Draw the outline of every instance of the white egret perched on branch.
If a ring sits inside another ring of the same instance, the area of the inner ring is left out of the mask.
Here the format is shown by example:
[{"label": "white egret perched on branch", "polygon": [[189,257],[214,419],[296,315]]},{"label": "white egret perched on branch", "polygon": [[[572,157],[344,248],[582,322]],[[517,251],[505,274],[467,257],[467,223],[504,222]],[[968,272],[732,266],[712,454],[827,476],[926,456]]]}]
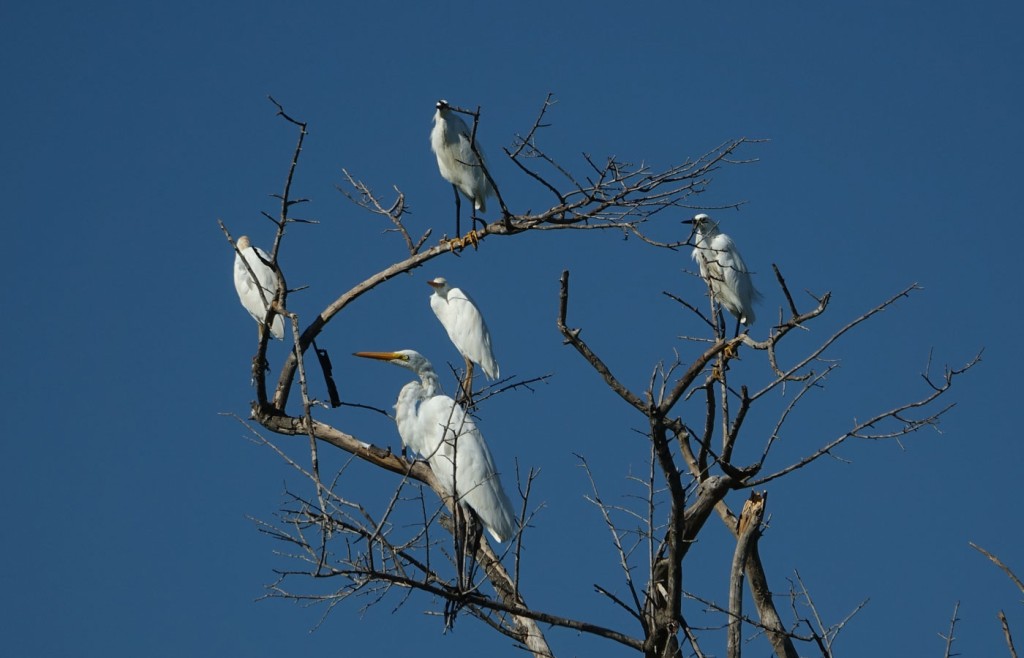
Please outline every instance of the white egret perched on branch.
[{"label": "white egret perched on branch", "polygon": [[[457,221],[456,228],[457,238],[461,236],[460,223],[460,190],[473,204],[473,219],[476,220],[476,211],[486,212],[486,198],[494,194],[494,189],[489,181],[482,165],[483,152],[466,123],[450,107],[448,102],[442,99],[437,102],[430,139],[432,150],[435,154],[440,172],[443,178],[452,184],[455,196]],[[474,224],[467,236],[475,238]]]},{"label": "white egret perched on branch", "polygon": [[[266,318],[268,305],[275,299],[279,286],[279,278],[270,264],[269,256],[259,248],[252,246],[249,237],[242,235],[236,242],[237,251],[234,266],[234,280],[237,293],[242,304],[259,325],[261,332]],[[284,339],[284,323],[281,315],[275,315],[271,323],[271,334],[278,339]],[[257,278],[254,282],[252,274]]]},{"label": "white egret perched on branch", "polygon": [[451,287],[445,278],[439,277],[427,282],[434,290],[430,297],[430,306],[447,333],[450,339],[465,360],[466,368],[463,389],[468,399],[472,389],[473,363],[479,364],[488,378],[494,380],[500,376],[500,370],[493,354],[490,335],[485,321],[472,299],[460,289]]},{"label": "white egret perched on branch", "polygon": [[484,438],[464,408],[442,392],[437,374],[428,360],[413,349],[394,352],[356,352],[356,356],[386,361],[413,371],[419,376],[419,381],[411,381],[401,389],[395,407],[395,416],[400,436],[404,445],[425,458],[444,489],[458,501],[474,511],[495,540],[502,542],[510,538],[515,530],[515,516],[511,502],[503,488],[492,457]]},{"label": "white egret perched on branch", "polygon": [[719,231],[718,226],[707,214],[702,213],[682,222],[693,225],[696,236],[696,245],[692,253],[693,259],[699,264],[700,274],[710,288],[713,298],[737,318],[736,332],[738,336],[740,321],[749,328],[754,322],[756,317],[753,308],[753,303],[761,298],[760,293],[754,288],[749,271],[735,244],[729,236]]}]

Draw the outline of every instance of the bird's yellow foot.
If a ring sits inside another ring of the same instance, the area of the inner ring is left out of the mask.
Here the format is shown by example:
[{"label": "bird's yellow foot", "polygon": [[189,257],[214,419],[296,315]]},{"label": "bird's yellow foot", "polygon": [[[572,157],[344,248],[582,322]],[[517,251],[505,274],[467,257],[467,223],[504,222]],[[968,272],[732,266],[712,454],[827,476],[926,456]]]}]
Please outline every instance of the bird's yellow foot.
[{"label": "bird's yellow foot", "polygon": [[723,350],[723,354],[726,359],[733,359],[738,357],[738,351],[739,343],[733,342],[729,342]]},{"label": "bird's yellow foot", "polygon": [[478,247],[480,236],[475,230],[471,230],[463,236],[448,240],[443,240],[444,244],[448,247],[449,251],[453,251],[457,248],[461,251],[470,243],[473,247],[475,251]]}]

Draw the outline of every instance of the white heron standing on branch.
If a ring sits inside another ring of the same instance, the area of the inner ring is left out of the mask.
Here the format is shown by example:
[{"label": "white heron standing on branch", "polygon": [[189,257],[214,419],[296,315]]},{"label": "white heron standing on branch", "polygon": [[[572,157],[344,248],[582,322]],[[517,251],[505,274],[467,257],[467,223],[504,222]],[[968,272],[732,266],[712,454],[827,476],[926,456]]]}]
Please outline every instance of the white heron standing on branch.
[{"label": "white heron standing on branch", "polygon": [[753,303],[761,299],[761,294],[754,288],[749,271],[733,240],[726,234],[720,232],[717,224],[706,214],[701,213],[682,223],[693,224],[696,241],[692,256],[699,266],[701,276],[708,285],[714,300],[718,302],[737,318],[736,336],[741,322],[748,328],[754,323],[756,317],[753,308]]},{"label": "white heron standing on branch", "polygon": [[481,433],[463,407],[441,391],[439,379],[430,362],[415,350],[403,350],[395,352],[356,352],[356,356],[385,361],[413,371],[420,379],[410,382],[401,389],[395,407],[395,417],[401,439],[406,447],[426,458],[442,486],[458,503],[468,506],[480,519],[483,525],[498,542],[504,542],[515,533],[515,516],[511,502],[503,488],[491,454]]},{"label": "white heron standing on branch", "polygon": [[473,364],[479,364],[487,377],[492,380],[498,379],[501,374],[493,353],[489,331],[483,316],[471,298],[460,289],[451,287],[445,278],[438,277],[426,282],[434,289],[429,299],[432,310],[446,331],[450,339],[464,359],[466,366],[463,389],[468,398],[472,390]]},{"label": "white heron standing on branch", "polygon": [[[483,167],[483,152],[466,123],[450,106],[448,102],[442,99],[437,102],[430,139],[432,150],[435,154],[440,172],[443,178],[452,184],[456,203],[456,238],[461,237],[460,216],[461,203],[459,191],[473,203],[472,217],[475,223],[477,210],[486,213],[486,199],[495,193]],[[474,223],[468,235],[476,236]]]},{"label": "white heron standing on branch", "polygon": [[[234,281],[237,293],[243,306],[258,323],[261,333],[267,314],[268,304],[272,304],[280,285],[279,277],[270,264],[269,256],[259,248],[252,246],[249,237],[242,235],[236,242],[237,251],[234,264]],[[284,339],[284,324],[282,316],[275,314],[271,323],[271,334],[278,339]],[[257,278],[254,282],[252,274]]]}]

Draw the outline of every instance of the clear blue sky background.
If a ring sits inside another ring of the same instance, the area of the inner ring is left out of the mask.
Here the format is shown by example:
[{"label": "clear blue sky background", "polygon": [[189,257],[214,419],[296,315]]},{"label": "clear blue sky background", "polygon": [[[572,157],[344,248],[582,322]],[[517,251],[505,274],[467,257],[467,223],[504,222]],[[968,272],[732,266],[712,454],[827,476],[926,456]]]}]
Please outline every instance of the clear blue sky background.
[{"label": "clear blue sky background", "polygon": [[[311,126],[296,188],[319,225],[291,230],[281,260],[290,284],[311,286],[291,299],[291,308],[308,321],[332,298],[402,256],[403,244],[336,192],[343,166],[385,195],[395,183],[409,196],[413,230],[451,231],[451,189],[439,179],[427,139],[435,100],[484,109],[481,137],[514,211],[542,207],[549,198],[500,158],[500,147],[528,128],[547,91],[558,96],[544,143],[571,168],[582,170],[581,151],[664,167],[740,135],[772,140],[744,152],[758,164],[722,170],[701,202],[711,206],[746,200],[743,211],[718,214],[743,251],[766,297],[752,334],[762,337],[782,300],[769,271],[778,262],[795,291],[834,292],[831,312],[798,341],[804,349],[910,282],[925,288],[835,347],[842,366],[795,418],[775,463],[817,447],[859,419],[921,393],[926,360],[960,366],[985,346],[985,361],[955,388],[941,434],[926,430],[903,444],[846,444],[837,456],[772,485],[763,553],[775,591],[798,569],[830,622],[871,598],[835,646],[840,655],[940,655],[954,603],[961,601],[957,649],[965,655],[1006,655],[995,612],[1003,608],[1024,644],[1024,609],[1011,583],[967,543],[990,548],[1024,576],[1018,478],[1024,455],[1012,410],[1019,406],[1019,273],[1023,10],[1015,3],[694,3],[522,2],[508,3],[179,2],[7,3],[0,11],[4,135],[0,169],[5,224],[4,437],[1,643],[10,656],[409,655],[520,655],[508,641],[466,618],[446,637],[433,602],[417,595],[394,615],[395,599],[363,612],[361,600],[341,606],[313,633],[322,611],[278,601],[255,602],[277,569],[293,566],[247,517],[271,519],[286,486],[303,487],[272,452],[246,441],[241,425],[220,413],[247,414],[255,330],[231,287],[231,255],[215,220],[267,247],[273,232],[259,211],[274,211],[296,135],[265,98],[270,93]],[[696,327],[660,291],[701,299],[687,253],[662,252],[613,234],[544,234],[488,243],[396,279],[352,307],[324,333],[345,399],[388,407],[407,373],[347,356],[352,350],[416,348],[440,364],[457,357],[428,308],[426,277],[442,274],[476,295],[491,325],[503,373],[525,377],[554,373],[549,384],[489,401],[480,423],[504,470],[515,462],[542,469],[534,500],[545,505],[527,539],[523,588],[538,608],[638,631],[591,586],[623,592],[616,559],[573,453],[586,455],[607,499],[624,503],[625,476],[643,469],[647,454],[638,419],[559,340],[554,326],[558,273],[573,270],[572,320],[627,384],[643,388],[655,363],[694,348],[676,337]],[[686,561],[686,587],[723,603],[728,559],[716,527]],[[374,414],[342,409],[323,418],[378,444],[399,445],[393,424]],[[355,466],[340,484],[343,495],[378,501],[395,479]],[[628,655],[617,645],[552,630],[557,655]],[[749,458],[756,456],[778,410],[766,407],[748,421]],[[681,239],[680,213],[653,228],[661,239]],[[754,383],[767,377],[754,356],[743,364]],[[688,603],[692,624],[721,621]],[[293,457],[306,459],[305,442],[283,441]],[[325,454],[325,470],[338,467],[343,457]]]}]

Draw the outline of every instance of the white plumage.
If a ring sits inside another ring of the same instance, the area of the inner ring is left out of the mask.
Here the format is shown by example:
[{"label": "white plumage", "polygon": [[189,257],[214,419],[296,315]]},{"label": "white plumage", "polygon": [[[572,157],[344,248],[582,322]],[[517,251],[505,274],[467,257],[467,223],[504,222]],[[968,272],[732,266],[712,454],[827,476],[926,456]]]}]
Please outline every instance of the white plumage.
[{"label": "white plumage", "polygon": [[[254,319],[261,325],[266,317],[267,303],[271,303],[275,297],[279,286],[279,277],[269,265],[269,256],[258,248],[252,246],[248,236],[240,236],[236,242],[237,250],[234,265],[234,283],[241,303]],[[284,339],[284,324],[282,316],[276,314],[271,323],[271,334],[278,339]],[[244,262],[249,264],[258,281],[258,285],[253,280]],[[261,286],[263,290],[262,296],[260,292]]]},{"label": "white plumage", "polygon": [[438,277],[427,282],[433,289],[430,299],[430,306],[448,334],[449,338],[466,361],[480,365],[487,377],[493,380],[500,376],[500,370],[493,354],[490,335],[485,321],[472,299],[460,289],[451,287],[444,277]]},{"label": "white plumage", "polygon": [[707,215],[702,213],[697,215],[692,219],[683,222],[693,224],[697,239],[692,256],[699,266],[701,276],[708,284],[714,298],[742,323],[748,327],[754,323],[756,316],[752,306],[754,302],[761,299],[761,295],[753,286],[750,274],[735,244],[729,236],[719,231],[717,224]]},{"label": "white plumage", "polygon": [[502,542],[511,537],[515,530],[515,516],[511,502],[503,489],[492,457],[484,438],[464,408],[442,392],[436,373],[427,359],[414,350],[402,350],[397,352],[357,352],[356,356],[381,360],[412,370],[419,376],[419,381],[411,381],[401,389],[395,407],[398,430],[404,446],[425,458],[445,490],[474,511],[495,540]]},{"label": "white plumage", "polygon": [[[447,100],[437,101],[433,128],[430,135],[431,147],[435,154],[441,175],[471,201],[477,211],[486,212],[486,199],[494,194],[494,190],[487,178],[476,154],[471,147],[471,130],[458,114],[450,110]],[[483,151],[477,142],[477,150],[482,156]]]}]

